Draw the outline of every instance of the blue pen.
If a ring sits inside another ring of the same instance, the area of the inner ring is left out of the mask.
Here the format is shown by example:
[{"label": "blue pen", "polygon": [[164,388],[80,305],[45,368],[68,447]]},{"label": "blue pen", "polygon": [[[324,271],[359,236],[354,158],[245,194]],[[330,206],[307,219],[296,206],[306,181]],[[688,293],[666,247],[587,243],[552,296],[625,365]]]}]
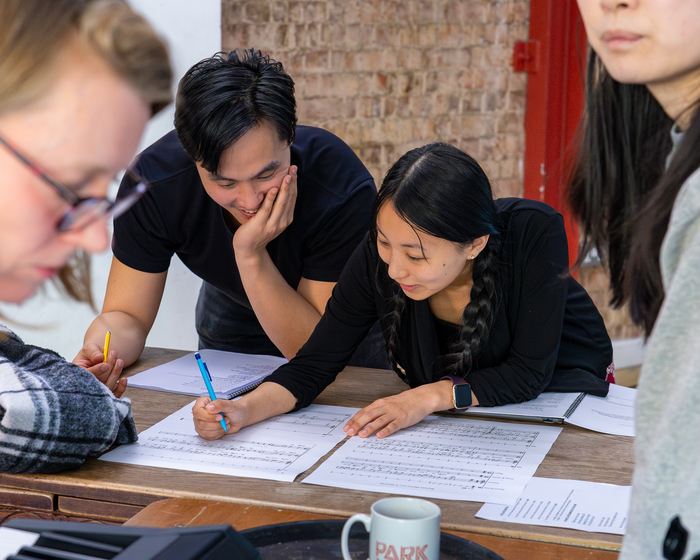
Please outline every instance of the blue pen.
[{"label": "blue pen", "polygon": [[[201,358],[201,356],[199,353],[195,353],[195,357],[206,386],[207,390],[212,401],[217,400],[215,393],[211,384],[211,376],[206,365]],[[222,417],[220,421],[221,425],[226,433],[227,430],[226,424],[222,413]]]}]

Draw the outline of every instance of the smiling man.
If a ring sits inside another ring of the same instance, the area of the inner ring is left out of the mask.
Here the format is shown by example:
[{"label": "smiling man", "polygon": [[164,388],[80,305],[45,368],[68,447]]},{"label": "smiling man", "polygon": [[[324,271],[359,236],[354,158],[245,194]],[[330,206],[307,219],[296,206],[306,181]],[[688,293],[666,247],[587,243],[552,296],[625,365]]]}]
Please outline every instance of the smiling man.
[{"label": "smiling man", "polygon": [[[104,332],[113,331],[112,348],[118,355],[117,369],[138,359],[158,310],[171,258],[175,253],[189,269],[204,280],[195,312],[201,348],[293,357],[312,332],[322,313],[345,263],[368,229],[371,207],[376,191],[372,176],[348,146],[333,134],[318,128],[297,126],[293,81],[279,63],[253,49],[216,55],[193,66],[179,84],[174,130],[142,152],[137,168],[153,187],[139,205],[116,220],[113,247],[114,256],[102,312],[91,325],[75,362],[87,368],[101,360]],[[126,385],[123,379],[115,391],[121,393]],[[120,189],[129,189],[128,179]]]}]

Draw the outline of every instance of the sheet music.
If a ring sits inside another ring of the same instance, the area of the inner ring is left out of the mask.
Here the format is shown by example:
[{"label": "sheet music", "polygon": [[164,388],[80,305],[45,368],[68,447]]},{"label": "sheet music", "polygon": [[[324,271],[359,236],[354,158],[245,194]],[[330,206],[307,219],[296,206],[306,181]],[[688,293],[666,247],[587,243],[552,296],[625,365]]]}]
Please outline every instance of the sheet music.
[{"label": "sheet music", "polygon": [[482,421],[465,418],[451,418],[431,416],[419,423],[381,440],[373,436],[363,439],[356,436],[350,439],[302,482],[328,486],[454,500],[478,501],[511,504],[516,501],[561,431],[560,427],[524,425]]},{"label": "sheet music", "polygon": [[627,436],[635,436],[635,405],[637,390],[614,384],[610,384],[608,396],[604,398],[587,395],[567,419],[567,423],[603,433]]},{"label": "sheet music", "polygon": [[191,413],[192,403],[140,434],[138,442],[122,446],[101,456],[100,460],[132,464],[254,478],[258,478],[291,482],[299,474],[312,466],[346,436],[342,429],[345,424],[359,409],[354,408],[312,405],[300,411],[275,417],[214,441],[204,440],[196,434]]},{"label": "sheet music", "polygon": [[[212,378],[212,385],[218,398],[226,398],[240,389],[263,379],[287,361],[283,358],[272,356],[245,354],[208,349],[204,349],[199,352],[206,363]],[[129,386],[199,396],[208,395],[207,390],[194,357],[194,352],[177,359],[131,376],[128,381]]]},{"label": "sheet music", "polygon": [[506,506],[494,504],[485,504],[475,516],[490,520],[544,526],[569,528],[592,532],[597,532],[623,535],[626,529],[631,495],[631,486],[625,486],[569,480],[551,479],[533,477],[522,494],[513,506]]}]

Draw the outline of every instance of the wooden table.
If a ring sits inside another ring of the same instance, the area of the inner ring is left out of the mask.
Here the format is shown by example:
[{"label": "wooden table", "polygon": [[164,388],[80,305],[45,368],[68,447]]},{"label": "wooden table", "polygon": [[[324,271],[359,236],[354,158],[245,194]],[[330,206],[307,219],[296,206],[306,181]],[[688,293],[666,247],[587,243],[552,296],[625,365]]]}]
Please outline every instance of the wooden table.
[{"label": "wooden table", "polygon": [[[285,520],[325,517],[347,517],[358,512],[369,513],[370,504],[390,494],[330,488],[299,483],[313,468],[290,483],[103,462],[92,458],[80,470],[51,475],[18,475],[0,474],[0,506],[31,510],[56,515],[77,516],[106,521],[122,522],[140,513],[145,506],[167,498],[213,501],[224,505],[228,514],[220,519],[237,519],[254,509],[257,525]],[[620,536],[563,529],[494,522],[475,518],[481,503],[434,499],[442,511],[442,528],[490,548],[508,560],[542,560],[591,558],[609,560],[616,559],[621,541]],[[538,477],[561,478],[630,485],[633,466],[633,438],[599,434],[572,426],[566,425],[537,471]],[[378,398],[401,391],[407,387],[391,372],[348,367],[314,402],[321,404],[361,407]],[[189,396],[129,388],[125,395],[131,398],[138,431],[143,431],[194,399]],[[129,375],[183,355],[183,351],[147,348],[140,360],[128,370]],[[150,509],[164,507],[161,503]],[[212,518],[204,516],[209,524]]]}]

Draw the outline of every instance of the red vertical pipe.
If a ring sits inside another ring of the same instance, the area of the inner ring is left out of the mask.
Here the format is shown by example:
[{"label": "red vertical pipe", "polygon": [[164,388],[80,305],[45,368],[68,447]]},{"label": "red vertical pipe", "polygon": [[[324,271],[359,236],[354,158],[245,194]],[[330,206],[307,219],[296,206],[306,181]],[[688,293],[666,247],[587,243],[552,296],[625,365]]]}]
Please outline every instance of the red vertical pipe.
[{"label": "red vertical pipe", "polygon": [[585,35],[580,20],[575,0],[530,0],[530,24],[529,39],[539,43],[539,60],[535,70],[528,74],[525,126],[524,197],[545,201],[564,215],[568,237],[570,262],[575,261],[578,251],[578,229],[565,204],[564,195],[566,176],[566,167],[574,134],[584,108],[583,70],[585,57]]}]

